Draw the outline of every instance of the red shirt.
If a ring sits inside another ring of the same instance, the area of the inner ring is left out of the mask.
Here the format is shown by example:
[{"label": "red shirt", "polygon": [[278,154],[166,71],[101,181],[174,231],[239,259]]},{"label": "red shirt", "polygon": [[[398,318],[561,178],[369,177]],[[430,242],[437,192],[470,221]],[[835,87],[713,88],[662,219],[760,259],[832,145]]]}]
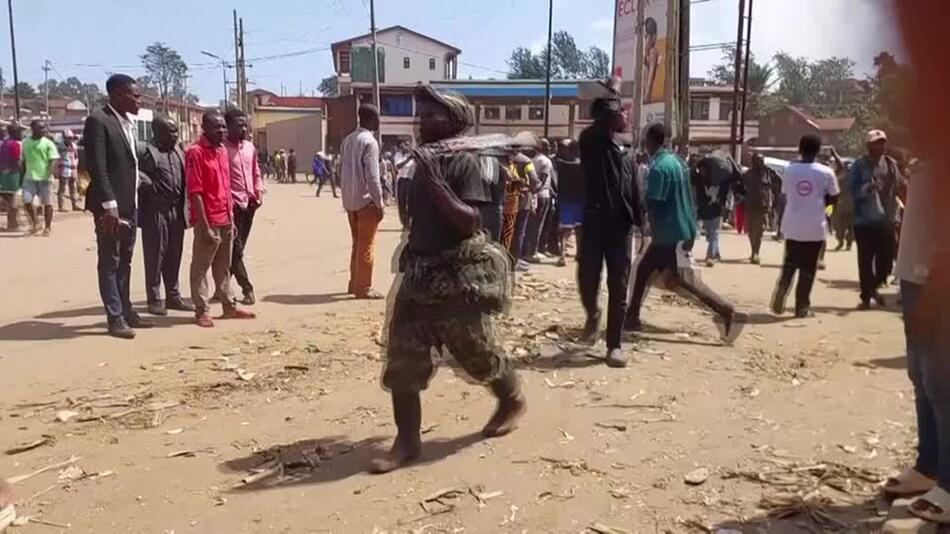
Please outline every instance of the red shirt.
[{"label": "red shirt", "polygon": [[[215,148],[203,134],[198,142],[185,150],[185,167],[186,189],[189,200],[195,195],[200,195],[203,201],[206,217],[210,226],[215,227],[229,226],[232,222],[232,206],[230,184],[230,170],[227,149],[222,145]],[[196,224],[196,212],[192,204],[191,215],[191,225]]]}]

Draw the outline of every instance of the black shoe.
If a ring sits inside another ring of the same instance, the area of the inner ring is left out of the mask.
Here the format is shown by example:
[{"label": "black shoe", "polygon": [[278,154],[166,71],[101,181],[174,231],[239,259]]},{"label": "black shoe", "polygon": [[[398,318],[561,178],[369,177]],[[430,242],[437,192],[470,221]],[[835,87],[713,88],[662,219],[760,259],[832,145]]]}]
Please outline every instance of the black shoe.
[{"label": "black shoe", "polygon": [[246,305],[254,305],[256,302],[255,296],[253,290],[243,292],[244,296],[240,303]]},{"label": "black shoe", "polygon": [[795,317],[800,319],[804,318],[808,318],[815,317],[815,314],[809,308],[803,308],[805,309],[800,309],[795,312]]},{"label": "black shoe", "polygon": [[148,303],[147,308],[147,312],[152,315],[157,316],[167,316],[167,310],[165,305],[163,301],[154,301]]},{"label": "black shoe", "polygon": [[137,329],[145,329],[152,328],[156,325],[152,322],[144,319],[136,313],[131,314],[126,320],[127,324],[131,327]]},{"label": "black shoe", "polygon": [[195,311],[195,307],[191,304],[186,302],[180,298],[175,299],[168,299],[166,303],[166,308],[169,310],[184,311],[191,312]]},{"label": "black shoe", "polygon": [[605,362],[608,367],[617,368],[625,368],[628,364],[628,359],[626,354],[619,348],[609,350],[605,359]]},{"label": "black shoe", "polygon": [[592,345],[596,343],[599,335],[600,316],[599,315],[588,318],[585,324],[584,331],[580,342],[586,344]]},{"label": "black shoe", "polygon": [[862,299],[857,308],[862,311],[866,311],[871,309],[870,301]]},{"label": "black shoe", "polygon": [[135,331],[123,320],[119,319],[109,324],[108,329],[108,334],[113,337],[121,339],[134,339],[136,335]]},{"label": "black shoe", "polygon": [[625,320],[623,326],[623,331],[628,332],[641,332],[643,328],[642,323],[639,318],[628,316]]}]

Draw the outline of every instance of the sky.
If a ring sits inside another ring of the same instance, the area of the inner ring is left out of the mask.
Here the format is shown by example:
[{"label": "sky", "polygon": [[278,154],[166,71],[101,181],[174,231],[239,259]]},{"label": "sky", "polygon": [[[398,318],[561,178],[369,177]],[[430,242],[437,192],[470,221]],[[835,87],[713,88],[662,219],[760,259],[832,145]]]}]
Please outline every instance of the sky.
[{"label": "sky", "polygon": [[[110,73],[122,72],[135,76],[144,74],[139,57],[148,45],[158,40],[177,50],[190,67],[189,91],[196,93],[204,103],[215,104],[223,93],[220,62],[202,54],[202,50],[233,60],[232,8],[244,19],[246,57],[252,65],[247,71],[251,86],[289,95],[314,94],[321,79],[332,74],[331,43],[368,32],[369,24],[368,0],[166,0],[162,2],[135,0],[13,0],[20,79],[35,85],[43,81],[43,62],[48,59],[53,66],[49,76],[60,79],[73,76],[102,85]],[[539,50],[547,40],[547,0],[376,0],[377,27],[400,24],[461,48],[459,78],[504,78],[510,51],[519,45]],[[890,18],[878,9],[886,0],[756,0],[752,34],[752,50],[761,62],[779,51],[807,57],[851,56],[857,63],[858,76],[871,72],[872,58],[883,49],[899,53]],[[569,31],[582,49],[595,44],[611,53],[614,0],[554,0],[554,29]],[[738,0],[705,0],[693,4],[692,45],[735,41]],[[8,26],[6,10],[0,10],[0,64],[7,85],[12,82],[11,53],[5,30]],[[691,53],[691,76],[704,76],[722,55],[718,50]]]}]

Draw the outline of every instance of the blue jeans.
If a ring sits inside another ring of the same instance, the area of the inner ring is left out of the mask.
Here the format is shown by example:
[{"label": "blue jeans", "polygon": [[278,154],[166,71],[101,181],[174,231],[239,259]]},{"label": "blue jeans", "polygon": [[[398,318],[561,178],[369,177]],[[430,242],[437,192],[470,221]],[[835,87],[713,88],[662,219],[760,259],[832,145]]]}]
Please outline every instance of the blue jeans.
[{"label": "blue jeans", "polygon": [[914,311],[919,302],[923,286],[901,280],[901,298],[905,324],[908,373],[915,390],[915,403],[918,431],[918,448],[915,468],[923,474],[937,479],[939,486],[950,492],[950,362],[946,362],[944,357],[937,355],[926,336],[921,336],[918,330],[920,325],[915,324]]},{"label": "blue jeans", "polygon": [[716,259],[720,257],[719,242],[719,238],[721,222],[721,217],[717,217],[715,218],[702,220],[703,227],[706,233],[707,246],[706,259]]}]

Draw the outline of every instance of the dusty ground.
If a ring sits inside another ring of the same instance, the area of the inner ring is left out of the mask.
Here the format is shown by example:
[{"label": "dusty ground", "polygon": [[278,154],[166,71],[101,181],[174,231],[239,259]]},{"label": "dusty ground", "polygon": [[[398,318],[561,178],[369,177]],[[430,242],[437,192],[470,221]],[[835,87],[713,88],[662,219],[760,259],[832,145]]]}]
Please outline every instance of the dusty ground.
[{"label": "dusty ground", "polygon": [[[48,443],[23,453],[0,456],[0,474],[10,478],[77,457],[74,469],[56,468],[16,484],[20,514],[70,526],[69,532],[203,533],[210,532],[681,532],[736,528],[745,532],[867,530],[878,520],[872,483],[909,456],[913,435],[912,400],[904,369],[902,329],[896,307],[857,314],[855,253],[831,253],[814,291],[815,319],[774,318],[765,310],[781,254],[780,244],[767,242],[761,267],[745,265],[746,239],[724,235],[724,263],[704,272],[706,280],[752,316],[735,347],[722,347],[708,315],[672,296],[653,293],[644,319],[657,328],[627,345],[637,361],[626,370],[611,370],[570,343],[583,316],[573,288],[573,269],[544,265],[522,280],[519,300],[504,324],[507,344],[520,365],[530,405],[521,430],[508,437],[484,442],[477,433],[494,408],[489,394],[444,368],[424,397],[425,460],[418,466],[381,477],[363,473],[369,460],[387,449],[394,432],[386,394],[378,387],[384,303],[357,302],[339,294],[346,282],[349,234],[338,200],[314,197],[307,186],[272,185],[251,239],[249,267],[258,289],[260,319],[200,330],[183,314],[158,319],[160,326],[129,343],[105,337],[95,281],[95,255],[91,221],[79,215],[58,219],[52,238],[22,238],[0,234],[0,252],[5,264],[0,295],[0,446],[4,450],[49,437]],[[385,291],[392,279],[388,264],[400,236],[391,211],[378,240],[377,286]],[[135,299],[143,300],[141,255],[137,253],[133,283]],[[279,472],[247,485],[241,479],[274,465]],[[28,523],[22,532],[57,531],[56,527]]]}]

